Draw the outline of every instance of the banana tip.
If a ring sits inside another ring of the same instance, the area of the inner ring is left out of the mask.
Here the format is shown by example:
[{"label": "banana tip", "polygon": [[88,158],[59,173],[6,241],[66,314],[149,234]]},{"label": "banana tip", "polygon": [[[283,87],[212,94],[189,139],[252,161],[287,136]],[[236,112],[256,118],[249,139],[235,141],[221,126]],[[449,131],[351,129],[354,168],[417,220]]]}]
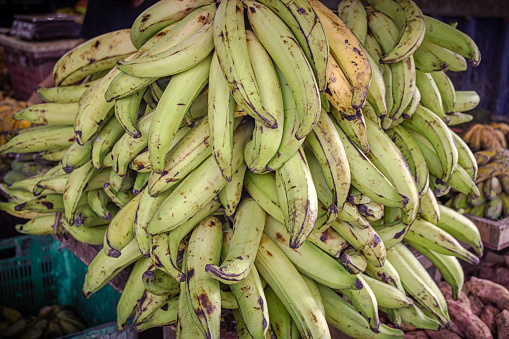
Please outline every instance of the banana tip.
[{"label": "banana tip", "polygon": [[354,286],[355,288],[355,289],[359,290],[363,288],[363,282],[359,279],[357,279]]},{"label": "banana tip", "polygon": [[68,165],[63,167],[63,171],[68,174],[70,174],[73,170],[74,168],[72,167],[74,166]]},{"label": "banana tip", "polygon": [[108,256],[110,257],[117,258],[121,256],[121,252],[119,250],[115,249],[110,249],[108,252]]}]

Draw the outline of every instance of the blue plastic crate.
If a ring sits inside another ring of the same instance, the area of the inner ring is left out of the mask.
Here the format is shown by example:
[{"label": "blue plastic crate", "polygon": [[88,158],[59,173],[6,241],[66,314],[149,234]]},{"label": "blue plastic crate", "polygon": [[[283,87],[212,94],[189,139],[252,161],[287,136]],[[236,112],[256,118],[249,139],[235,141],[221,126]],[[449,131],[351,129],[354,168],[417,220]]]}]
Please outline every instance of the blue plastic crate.
[{"label": "blue plastic crate", "polygon": [[18,310],[25,315],[31,314],[36,315],[43,306],[57,304],[70,305],[83,319],[88,327],[92,327],[103,324],[116,321],[116,309],[120,294],[109,285],[105,286],[88,299],[84,298],[81,293],[87,266],[68,250],[60,247],[60,243],[51,236],[19,236],[0,241],[0,305],[12,307]]}]

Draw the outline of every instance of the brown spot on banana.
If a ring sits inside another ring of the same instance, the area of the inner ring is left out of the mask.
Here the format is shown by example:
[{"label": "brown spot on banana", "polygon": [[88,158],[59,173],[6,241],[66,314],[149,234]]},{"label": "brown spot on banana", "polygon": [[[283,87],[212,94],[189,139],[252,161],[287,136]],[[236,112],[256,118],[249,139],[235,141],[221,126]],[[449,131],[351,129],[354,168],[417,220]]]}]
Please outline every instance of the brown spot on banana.
[{"label": "brown spot on banana", "polygon": [[207,314],[212,314],[215,310],[216,309],[215,305],[212,304],[209,298],[205,293],[201,293],[198,297],[200,304],[204,309]]}]

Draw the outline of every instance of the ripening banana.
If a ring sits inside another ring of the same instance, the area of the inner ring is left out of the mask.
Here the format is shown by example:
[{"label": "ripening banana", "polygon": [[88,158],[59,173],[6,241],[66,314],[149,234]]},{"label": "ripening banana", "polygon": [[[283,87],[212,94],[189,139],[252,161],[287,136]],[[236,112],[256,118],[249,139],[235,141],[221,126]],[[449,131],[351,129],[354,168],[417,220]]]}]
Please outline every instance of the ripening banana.
[{"label": "ripening banana", "polygon": [[307,1],[286,1],[264,0],[261,3],[268,7],[281,18],[292,32],[303,50],[310,65],[313,69],[320,92],[325,88],[326,74],[326,70],[329,54],[329,48],[324,29],[313,8]]},{"label": "ripening banana", "polygon": [[[243,1],[247,8],[247,16],[250,24],[256,36],[260,41],[283,74],[288,83],[293,95],[299,116],[300,125],[295,134],[296,139],[302,139],[306,136],[316,123],[320,114],[321,106],[318,85],[314,75],[313,69],[310,65],[303,50],[300,45],[293,43],[296,39],[294,35],[282,20],[266,6],[260,3],[247,0]],[[269,108],[264,105],[265,109]]]},{"label": "ripening banana", "polygon": [[309,2],[313,7],[324,28],[329,44],[330,51],[333,57],[338,63],[348,79],[353,88],[352,106],[356,109],[361,109],[365,102],[371,78],[371,66],[360,41],[338,16],[326,6],[317,0],[313,0]]}]

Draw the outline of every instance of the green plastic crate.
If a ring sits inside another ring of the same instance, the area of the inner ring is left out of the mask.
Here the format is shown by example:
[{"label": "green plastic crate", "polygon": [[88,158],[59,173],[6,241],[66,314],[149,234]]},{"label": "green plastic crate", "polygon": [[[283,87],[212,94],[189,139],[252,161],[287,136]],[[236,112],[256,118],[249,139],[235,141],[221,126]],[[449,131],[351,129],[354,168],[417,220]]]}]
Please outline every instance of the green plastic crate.
[{"label": "green plastic crate", "polygon": [[83,297],[81,292],[83,285],[87,266],[68,250],[60,247],[60,243],[51,236],[19,236],[0,241],[0,305],[12,307],[18,310],[25,315],[31,314],[36,315],[43,306],[56,304],[71,305],[74,309],[83,319],[88,327],[92,327],[103,324],[116,321],[116,309],[120,294],[108,284],[87,299]]}]

